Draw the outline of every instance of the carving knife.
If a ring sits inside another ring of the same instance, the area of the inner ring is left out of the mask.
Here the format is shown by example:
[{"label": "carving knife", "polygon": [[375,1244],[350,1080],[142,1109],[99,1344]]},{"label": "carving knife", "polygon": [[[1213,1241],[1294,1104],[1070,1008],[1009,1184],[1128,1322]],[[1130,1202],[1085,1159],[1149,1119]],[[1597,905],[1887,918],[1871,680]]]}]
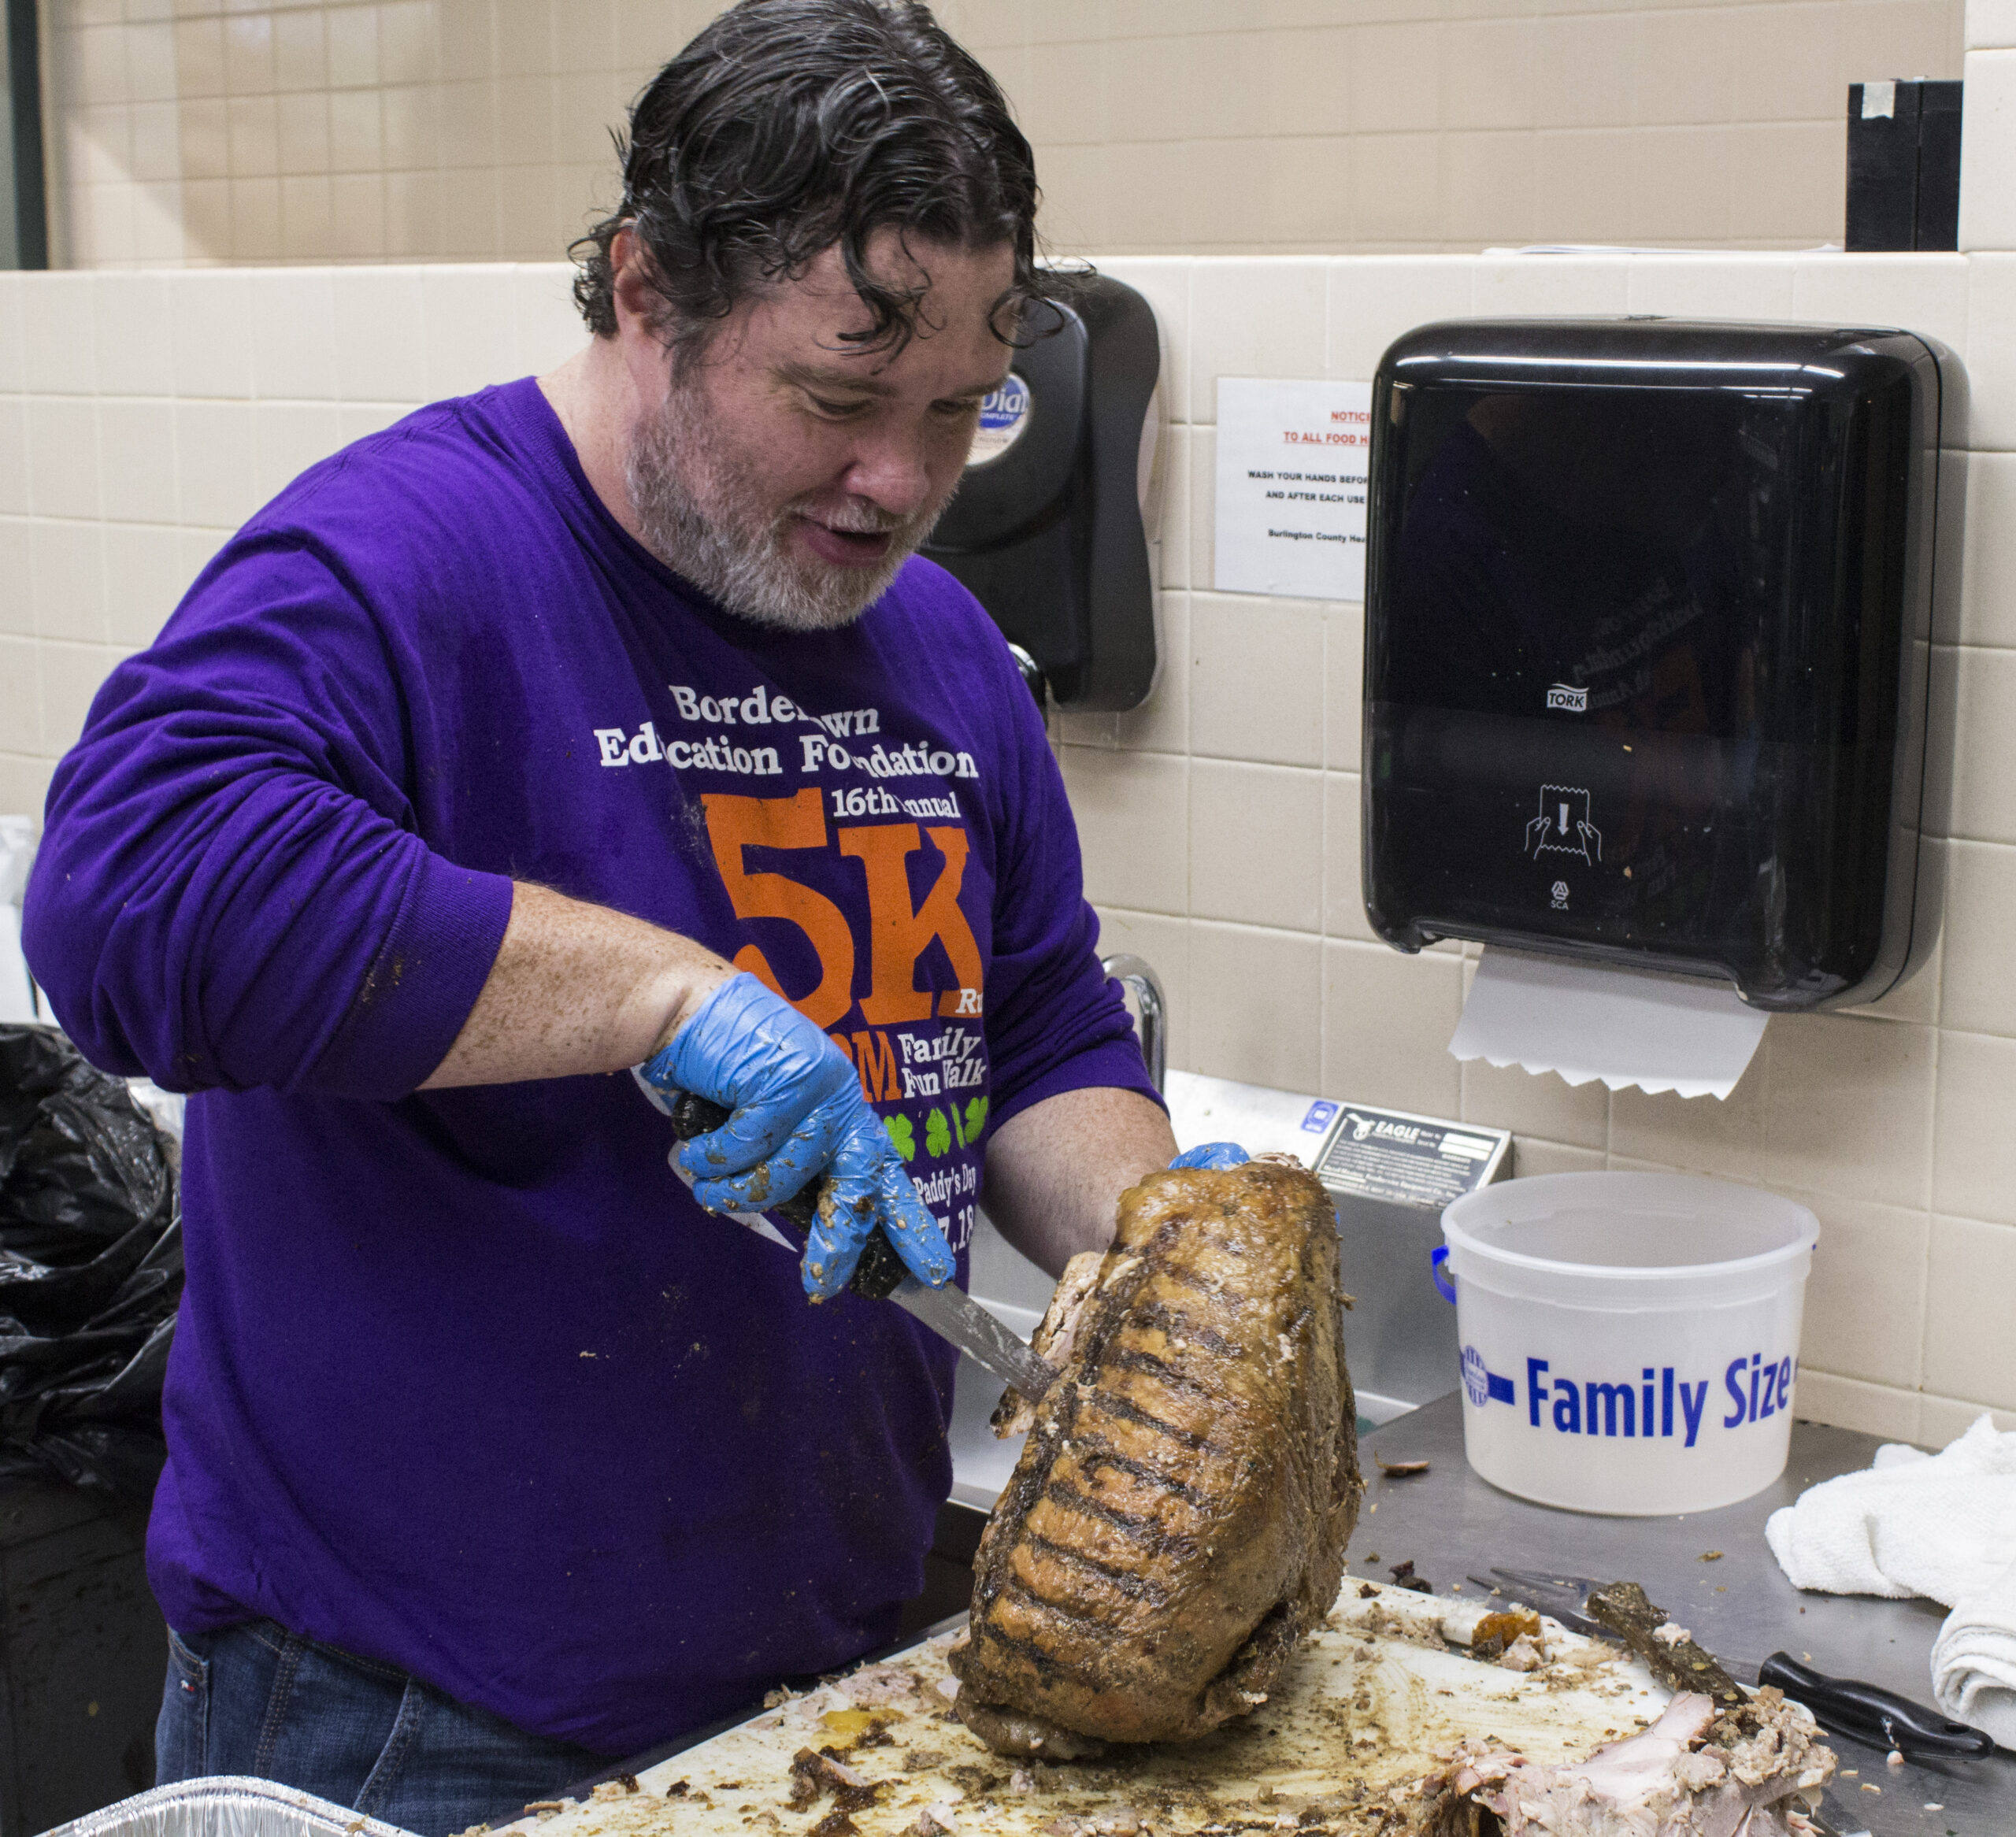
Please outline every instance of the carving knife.
[{"label": "carving knife", "polygon": [[[865,1245],[848,1288],[867,1299],[889,1299],[1031,1402],[1038,1401],[1059,1374],[980,1303],[950,1282],[935,1290],[910,1275],[884,1233],[878,1228]],[[721,1215],[799,1255],[803,1246],[778,1227],[777,1219],[806,1231],[814,1217],[822,1178],[769,1213],[732,1211]],[[669,1097],[644,1085],[647,1095],[670,1120],[673,1133],[682,1142],[710,1131],[728,1120],[729,1110],[702,1097],[684,1092]],[[674,1160],[673,1168],[691,1188],[694,1179]]]},{"label": "carving knife", "polygon": [[[1992,1753],[1996,1743],[1987,1733],[1880,1687],[1857,1680],[1826,1676],[1779,1651],[1756,1663],[1732,1663],[1727,1668],[1739,1678],[1755,1677],[1758,1685],[1775,1685],[1788,1697],[1804,1704],[1823,1729],[1871,1745],[1895,1748],[1909,1756],[1972,1757]],[[1474,1575],[1468,1579],[1476,1585],[1514,1595],[1524,1604],[1548,1613],[1573,1630],[1615,1642],[1622,1637],[1615,1627],[1591,1612],[1590,1596],[1604,1586],[1592,1578],[1493,1568],[1492,1583]]]}]

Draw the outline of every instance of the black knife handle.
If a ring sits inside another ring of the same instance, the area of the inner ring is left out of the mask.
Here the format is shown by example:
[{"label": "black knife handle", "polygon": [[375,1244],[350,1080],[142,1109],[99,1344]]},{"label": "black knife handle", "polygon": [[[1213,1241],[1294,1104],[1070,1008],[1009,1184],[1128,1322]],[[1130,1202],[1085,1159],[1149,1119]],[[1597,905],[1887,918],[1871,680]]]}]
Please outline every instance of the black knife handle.
[{"label": "black knife handle", "polygon": [[1778,1651],[1766,1659],[1759,1669],[1758,1684],[1773,1686],[1810,1710],[1818,1723],[1832,1731],[1911,1754],[1976,1756],[1992,1753],[1996,1743],[1988,1734],[1880,1687],[1859,1680],[1827,1676]]},{"label": "black knife handle", "polygon": [[[878,1228],[866,1242],[847,1287],[866,1299],[882,1299],[891,1294],[909,1272],[884,1231]],[[683,1142],[710,1132],[725,1124],[732,1113],[726,1107],[691,1092],[680,1092],[671,1098],[670,1120],[673,1135]],[[816,1215],[819,1195],[826,1183],[823,1177],[810,1182],[788,1200],[768,1209],[803,1231],[810,1230]]]},{"label": "black knife handle", "polygon": [[850,1291],[869,1300],[887,1298],[910,1273],[883,1229],[879,1227],[864,1245],[854,1272],[848,1284]]}]

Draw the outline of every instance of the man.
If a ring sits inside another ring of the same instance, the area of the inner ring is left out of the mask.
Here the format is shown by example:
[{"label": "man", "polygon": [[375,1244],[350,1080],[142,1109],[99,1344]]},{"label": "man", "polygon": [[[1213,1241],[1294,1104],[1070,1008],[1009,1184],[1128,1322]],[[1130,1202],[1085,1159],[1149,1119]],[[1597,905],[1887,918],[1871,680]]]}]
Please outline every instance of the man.
[{"label": "man", "polygon": [[[1002,380],[1035,275],[1030,156],[993,83],[917,8],[862,0],[752,0],[718,19],[655,80],[634,110],[622,207],[595,235],[579,291],[593,339],[558,372],[424,410],[305,474],[226,546],[151,649],[113,673],[54,783],[27,918],[29,954],[65,1023],[96,1061],[192,1091],[185,1163],[188,1283],[165,1398],[170,1453],[150,1531],[150,1574],[176,1638],[159,1736],[161,1778],[244,1771],[284,1779],[421,1832],[455,1831],[744,1704],[779,1677],[836,1668],[891,1636],[945,1494],[953,1354],[896,1308],[843,1292],[863,1241],[880,1228],[923,1280],[959,1279],[976,1204],[1047,1268],[1108,1235],[1117,1193],[1173,1153],[1116,991],[1099,974],[1069,813],[1037,715],[1000,639],[969,596],[913,553],[957,483],[982,398]],[[736,1115],[677,1157],[708,1205],[774,1204],[817,1175],[830,1184],[803,1263],[702,1209],[668,1161],[667,1128],[624,1072],[641,1063],[650,1085],[712,1097]]]}]

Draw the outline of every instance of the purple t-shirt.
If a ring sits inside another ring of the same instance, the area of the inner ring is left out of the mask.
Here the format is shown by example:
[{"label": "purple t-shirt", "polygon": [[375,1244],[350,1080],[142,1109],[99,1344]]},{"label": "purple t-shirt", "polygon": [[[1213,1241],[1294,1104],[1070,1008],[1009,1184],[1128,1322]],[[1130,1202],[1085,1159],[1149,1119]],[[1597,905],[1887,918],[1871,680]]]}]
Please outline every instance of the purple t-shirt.
[{"label": "purple t-shirt", "polygon": [[169,1461],[154,1506],[149,1572],[171,1624],[199,1632],[256,1615],[406,1670],[531,1730],[624,1754],[723,1713],[781,1676],[834,1668],[891,1635],[947,1491],[953,1352],[890,1303],[807,1304],[787,1251],[699,1210],[667,1165],[667,1128],[624,1075],[417,1093],[467,1017],[503,935],[514,877],[624,909],[696,937],[776,986],[846,1049],[965,1269],[987,1131],[1046,1095],[1091,1085],[1150,1089],[1118,992],[1099,972],[1071,813],[1036,711],[996,630],[963,588],[920,559],[854,627],[832,634],[776,634],[724,614],[657,563],[609,517],[534,383],[431,406],[311,470],[246,525],[204,572],[153,648],[113,671],[54,781],[26,913],[28,956],[67,1028],[97,1063],[191,1092],[184,1175],[188,1280],[167,1382]]}]

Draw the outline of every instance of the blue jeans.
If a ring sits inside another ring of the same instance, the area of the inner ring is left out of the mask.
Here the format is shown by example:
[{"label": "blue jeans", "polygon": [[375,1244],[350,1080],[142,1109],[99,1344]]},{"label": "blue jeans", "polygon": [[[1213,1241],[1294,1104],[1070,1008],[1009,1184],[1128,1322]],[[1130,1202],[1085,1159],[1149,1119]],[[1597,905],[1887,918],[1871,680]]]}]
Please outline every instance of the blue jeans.
[{"label": "blue jeans", "polygon": [[571,1744],[527,1733],[484,1710],[460,1704],[397,1668],[317,1643],[262,1619],[202,1636],[169,1634],[170,1656],[156,1741],[158,1783],[220,1775],[243,1775],[283,1783],[425,1837],[449,1837],[478,1822],[501,1823],[585,1776],[607,1767],[609,1757]]}]

